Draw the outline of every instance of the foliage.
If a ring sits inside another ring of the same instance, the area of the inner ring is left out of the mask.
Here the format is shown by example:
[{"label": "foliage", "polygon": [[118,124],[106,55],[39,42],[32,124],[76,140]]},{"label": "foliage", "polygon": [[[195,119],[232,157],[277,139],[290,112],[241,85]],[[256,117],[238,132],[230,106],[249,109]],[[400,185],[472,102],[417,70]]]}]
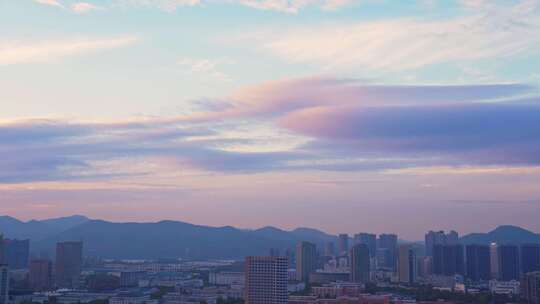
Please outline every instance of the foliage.
[{"label": "foliage", "polygon": [[105,274],[98,274],[94,275],[91,275],[86,278],[86,285],[88,289],[93,292],[98,292],[114,290],[120,288],[120,278],[116,276]]}]

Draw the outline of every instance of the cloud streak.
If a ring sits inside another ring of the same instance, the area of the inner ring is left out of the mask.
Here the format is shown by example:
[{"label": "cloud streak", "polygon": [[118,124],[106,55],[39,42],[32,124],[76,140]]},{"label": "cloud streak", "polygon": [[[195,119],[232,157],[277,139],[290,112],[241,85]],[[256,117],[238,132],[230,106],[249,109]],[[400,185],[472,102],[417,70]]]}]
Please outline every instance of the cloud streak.
[{"label": "cloud streak", "polygon": [[[186,7],[198,6],[205,4],[227,4],[238,5],[255,9],[273,11],[290,14],[296,14],[309,7],[316,7],[324,11],[333,11],[360,1],[357,0],[205,0],[207,1],[199,0],[113,0],[111,7],[139,7],[156,8],[168,12],[173,12],[181,8]],[[82,2],[71,5],[71,10],[76,13],[85,13],[100,8],[90,3]],[[66,7],[61,1],[55,0],[34,0],[36,3],[64,8]]]},{"label": "cloud streak", "polygon": [[121,36],[112,38],[83,38],[56,40],[46,40],[39,42],[10,41],[0,42],[0,66],[17,64],[50,62],[64,57],[73,56],[86,53],[118,48],[124,47],[138,42],[140,38],[133,36]]},{"label": "cloud streak", "polygon": [[278,56],[288,62],[322,66],[328,70],[340,70],[356,68],[367,69],[371,71],[403,71],[443,63],[460,63],[477,60],[509,58],[515,56],[530,54],[540,49],[540,22],[538,16],[538,2],[534,2],[535,6],[519,4],[513,7],[499,6],[486,11],[482,10],[468,16],[462,16],[444,20],[423,20],[408,18],[359,22],[336,23],[314,26],[301,26],[290,28],[285,32],[273,30],[259,31],[250,35],[243,34],[242,39],[258,45],[263,52]]},{"label": "cloud streak", "polygon": [[[283,171],[323,170],[328,171],[364,171],[451,166],[540,166],[540,100],[534,87],[518,84],[504,84],[457,86],[395,86],[364,83],[351,79],[325,78],[304,78],[271,82],[242,89],[225,99],[224,105],[206,99],[202,105],[209,104],[206,111],[179,117],[159,117],[112,122],[88,122],[57,120],[42,120],[8,121],[0,124],[0,158],[10,161],[0,163],[0,183],[24,183],[40,181],[104,180],[134,176],[152,176],[158,173],[187,170],[218,172],[226,174]],[[298,141],[293,145],[281,146],[278,135],[263,137],[233,131],[238,127],[253,128],[264,123],[270,127],[269,132],[281,132]],[[276,146],[268,151],[250,151],[249,147],[261,141]]]}]

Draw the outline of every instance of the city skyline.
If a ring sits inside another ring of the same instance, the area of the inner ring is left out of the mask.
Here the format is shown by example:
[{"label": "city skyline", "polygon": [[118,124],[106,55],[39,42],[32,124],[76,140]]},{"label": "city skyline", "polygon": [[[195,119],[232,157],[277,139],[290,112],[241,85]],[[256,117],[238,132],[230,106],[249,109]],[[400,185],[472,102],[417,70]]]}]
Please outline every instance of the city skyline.
[{"label": "city skyline", "polygon": [[288,230],[307,226],[332,233],[396,233],[403,239],[422,240],[426,230],[457,230],[460,235],[493,229],[500,225],[515,225],[540,233],[540,141],[540,0],[483,1],[471,0],[438,1],[314,0],[226,0],[9,0],[0,2],[0,106],[0,214],[24,220],[41,219],[79,214],[114,222],[176,220],[202,225],[253,228],[273,226]]}]

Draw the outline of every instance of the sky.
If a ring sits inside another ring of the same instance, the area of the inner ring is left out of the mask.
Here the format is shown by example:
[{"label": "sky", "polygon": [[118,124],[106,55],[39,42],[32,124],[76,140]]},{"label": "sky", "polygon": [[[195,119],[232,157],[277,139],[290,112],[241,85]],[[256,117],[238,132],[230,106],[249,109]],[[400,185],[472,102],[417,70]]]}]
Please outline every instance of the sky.
[{"label": "sky", "polygon": [[203,225],[254,228],[270,225],[286,229],[311,226],[331,233],[392,232],[405,239],[420,239],[430,229],[455,229],[461,234],[487,231],[504,224],[518,225],[540,233],[540,17],[540,0],[399,0],[0,0],[0,213],[26,220],[79,214],[112,221],[138,221],[179,220]]}]

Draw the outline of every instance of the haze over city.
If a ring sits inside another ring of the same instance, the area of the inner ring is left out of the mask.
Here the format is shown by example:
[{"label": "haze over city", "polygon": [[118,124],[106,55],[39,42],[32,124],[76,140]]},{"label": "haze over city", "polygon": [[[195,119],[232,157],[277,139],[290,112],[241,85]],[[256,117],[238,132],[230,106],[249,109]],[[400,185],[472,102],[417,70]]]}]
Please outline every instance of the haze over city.
[{"label": "haze over city", "polygon": [[257,229],[269,225],[289,230],[299,227],[317,228],[333,234],[358,232],[395,233],[406,240],[423,240],[426,231],[434,229],[455,230],[461,234],[490,231],[501,225],[515,225],[540,233],[540,6],[537,0],[482,1],[270,0],[155,0],[5,0],[0,3],[0,214],[26,221],[78,214],[115,222],[177,220],[195,224]]},{"label": "haze over city", "polygon": [[540,304],[540,0],[0,0],[0,304]]}]

